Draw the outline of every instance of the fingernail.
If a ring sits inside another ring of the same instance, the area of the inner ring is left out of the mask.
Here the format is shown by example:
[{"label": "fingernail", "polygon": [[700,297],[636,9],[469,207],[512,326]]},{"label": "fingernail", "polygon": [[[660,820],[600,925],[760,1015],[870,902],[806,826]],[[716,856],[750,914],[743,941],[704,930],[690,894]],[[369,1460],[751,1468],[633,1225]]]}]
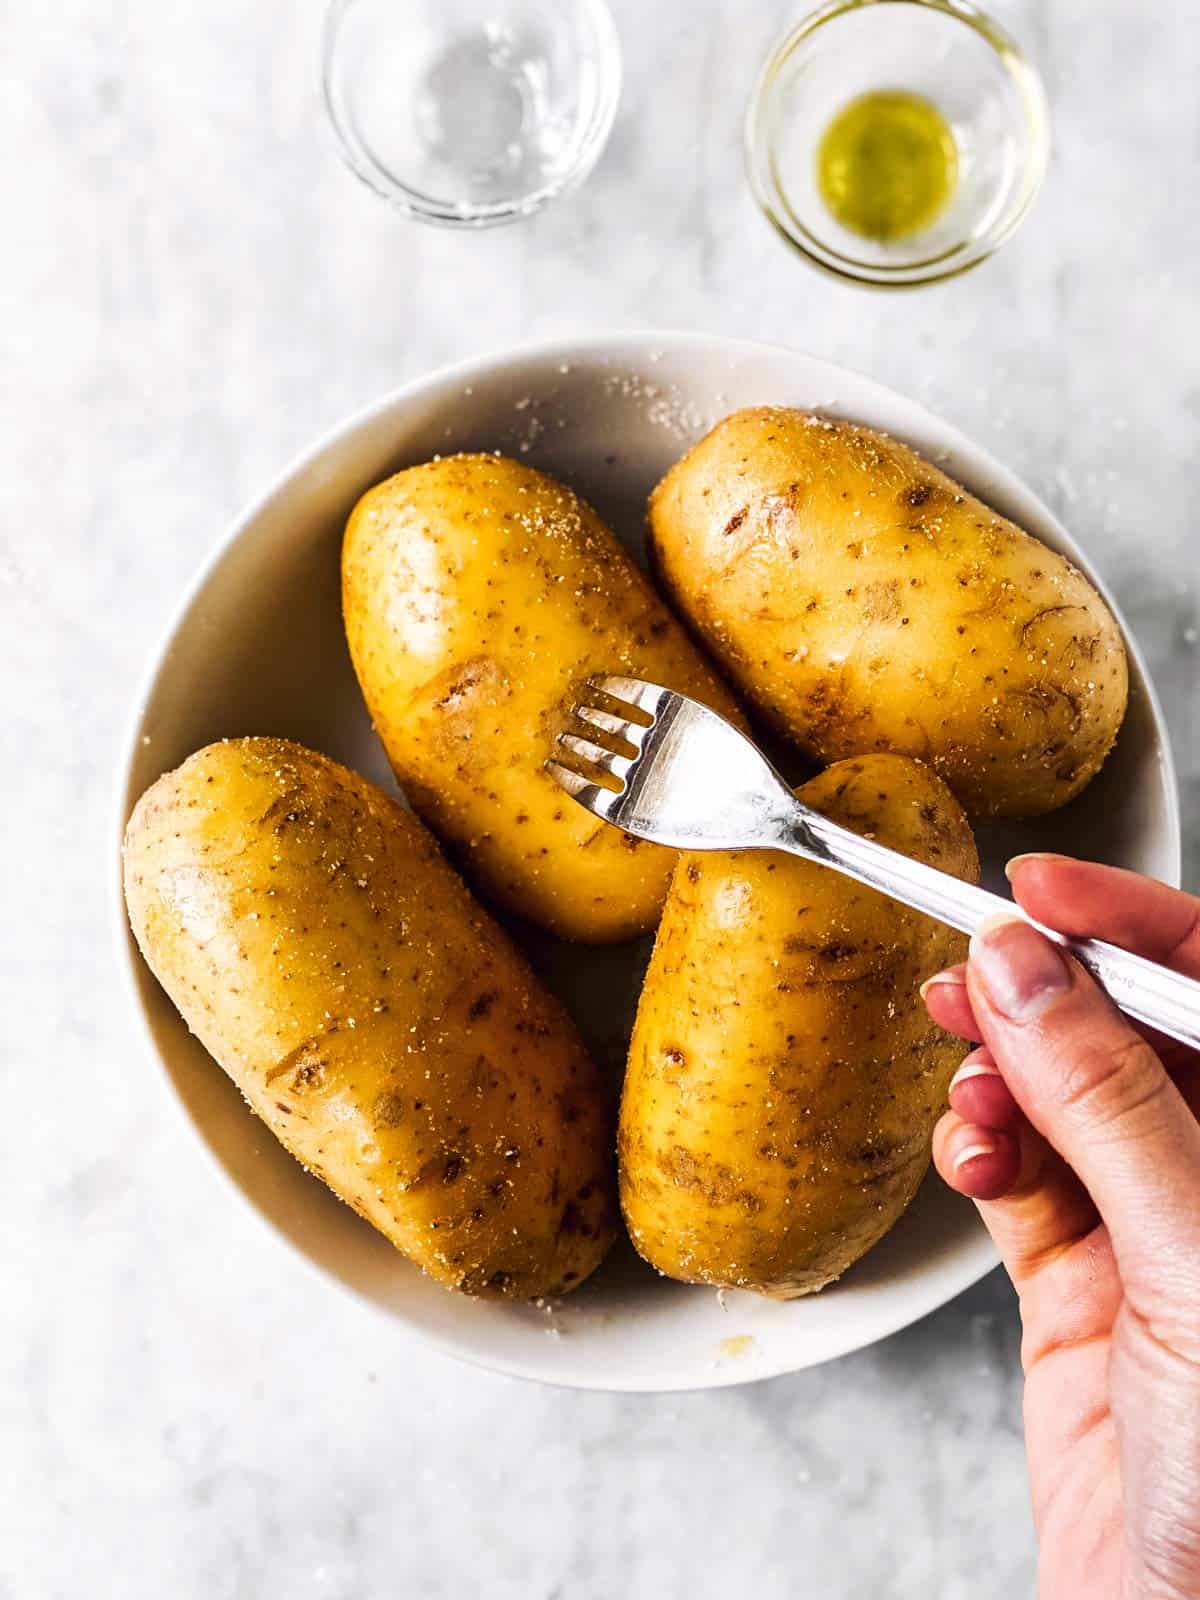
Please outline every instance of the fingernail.
[{"label": "fingernail", "polygon": [[971,939],[969,949],[971,968],[996,1010],[1011,1020],[1021,1022],[1035,1019],[1072,987],[1069,969],[1054,945],[1021,918],[1002,913],[985,919]]},{"label": "fingernail", "polygon": [[950,1082],[949,1090],[970,1079],[980,1076],[1000,1076],[998,1069],[989,1062],[967,1057],[954,1074]]},{"label": "fingernail", "polygon": [[933,975],[919,986],[920,997],[924,1000],[928,992],[934,985],[941,984],[961,988],[965,986],[965,975],[960,971],[947,969]]},{"label": "fingernail", "polygon": [[1028,852],[1018,854],[1009,859],[1004,868],[1004,873],[1011,883],[1016,870],[1021,864],[1031,861],[1042,861],[1054,859],[1054,852]]},{"label": "fingernail", "polygon": [[967,1163],[982,1156],[992,1155],[996,1153],[998,1146],[994,1141],[986,1139],[979,1139],[964,1149],[954,1157],[951,1170],[956,1173]]}]

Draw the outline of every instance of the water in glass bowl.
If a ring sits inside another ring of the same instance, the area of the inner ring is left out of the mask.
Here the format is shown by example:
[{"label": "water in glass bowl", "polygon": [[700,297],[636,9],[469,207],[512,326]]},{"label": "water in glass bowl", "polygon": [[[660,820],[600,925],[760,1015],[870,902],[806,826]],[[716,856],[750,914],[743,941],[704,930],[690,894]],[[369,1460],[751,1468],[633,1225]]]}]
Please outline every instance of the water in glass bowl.
[{"label": "water in glass bowl", "polygon": [[586,171],[603,145],[615,103],[620,67],[610,18],[599,0],[335,0],[326,29],[325,86],[330,112],[350,164],[370,185],[415,213],[439,221],[481,222],[526,213]]}]

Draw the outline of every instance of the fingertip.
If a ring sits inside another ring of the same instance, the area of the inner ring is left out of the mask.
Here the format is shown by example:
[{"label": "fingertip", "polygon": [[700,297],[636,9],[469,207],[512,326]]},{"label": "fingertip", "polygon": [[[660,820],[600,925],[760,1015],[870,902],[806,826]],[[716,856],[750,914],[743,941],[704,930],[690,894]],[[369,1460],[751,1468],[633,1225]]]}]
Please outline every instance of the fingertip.
[{"label": "fingertip", "polygon": [[950,1081],[951,1091],[956,1086],[980,1076],[1000,1075],[992,1053],[986,1045],[980,1045],[969,1052],[955,1071]]},{"label": "fingertip", "polygon": [[964,1121],[992,1129],[1015,1130],[1024,1119],[1021,1110],[999,1071],[991,1054],[986,1048],[981,1048],[968,1055],[951,1080],[948,1095],[950,1106]]},{"label": "fingertip", "polygon": [[936,1170],[949,1187],[973,1199],[990,1199],[999,1197],[1015,1185],[1020,1172],[1020,1148],[1017,1139],[1008,1132],[965,1121],[954,1109],[949,1109],[940,1119],[934,1130],[932,1155]]},{"label": "fingertip", "polygon": [[1020,1172],[1020,1149],[1017,1141],[1009,1132],[961,1121],[959,1126],[945,1143],[938,1170],[951,1188],[973,1200],[991,1201],[1001,1198],[1015,1186]]},{"label": "fingertip", "polygon": [[1069,859],[1053,852],[1026,852],[1014,856],[1007,861],[1004,868],[1005,875],[1010,883],[1015,884],[1018,876],[1032,864],[1052,864],[1061,860]]},{"label": "fingertip", "polygon": [[920,992],[928,1013],[934,1022],[946,1031],[966,1040],[979,1039],[980,1033],[972,1008],[966,984],[966,968],[964,964],[936,974],[921,985]]},{"label": "fingertip", "polygon": [[919,994],[924,1001],[935,989],[943,987],[951,991],[964,988],[966,983],[966,963],[960,963],[937,972],[923,982],[919,987]]},{"label": "fingertip", "polygon": [[1015,855],[1005,865],[1004,872],[1011,886],[1015,906],[1036,921],[1046,921],[1048,926],[1057,926],[1065,908],[1070,907],[1078,895],[1078,886],[1081,880],[1087,885],[1095,870],[1094,865],[1058,853],[1048,852],[1029,852]]}]

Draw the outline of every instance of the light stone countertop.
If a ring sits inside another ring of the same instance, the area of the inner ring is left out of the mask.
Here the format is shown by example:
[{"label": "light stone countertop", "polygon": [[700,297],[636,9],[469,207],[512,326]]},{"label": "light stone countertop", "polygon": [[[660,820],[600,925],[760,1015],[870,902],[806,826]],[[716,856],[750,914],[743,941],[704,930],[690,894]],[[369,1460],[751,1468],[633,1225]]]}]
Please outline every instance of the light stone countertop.
[{"label": "light stone countertop", "polygon": [[467,1369],[405,1341],[377,1314],[319,1282],[226,1187],[171,1104],[128,1013],[111,951],[112,767],[137,678],[185,581],[233,512],[321,430],[400,382],[448,360],[533,337],[607,327],[680,326],[768,338],[853,366],[918,397],[991,448],[1046,496],[1097,559],[1145,648],[1174,732],[1190,822],[1190,883],[1200,868],[1197,444],[1200,440],[1200,211],[1194,203],[1200,10],[1131,0],[995,0],[1046,73],[1056,121],[1053,174],[1030,223],[996,260],[951,285],[897,297],[840,286],[802,268],[755,212],[742,177],[737,131],[754,63],[795,6],[780,0],[616,0],[628,77],[612,145],[584,190],[529,224],[476,237],[429,231],[400,221],[350,179],[331,154],[314,97],[315,4],[172,0],[120,7],[63,0],[8,10],[5,27],[3,317],[0,734],[9,843],[0,949],[4,1115],[0,1122],[0,1595],[3,1599],[344,1600],[381,1596],[554,1600],[784,1600],[1008,1600],[1031,1591],[1033,1551],[1020,1436],[1019,1334],[1012,1293],[999,1275],[886,1344],[793,1378],[694,1398],[628,1398],[549,1391]]}]

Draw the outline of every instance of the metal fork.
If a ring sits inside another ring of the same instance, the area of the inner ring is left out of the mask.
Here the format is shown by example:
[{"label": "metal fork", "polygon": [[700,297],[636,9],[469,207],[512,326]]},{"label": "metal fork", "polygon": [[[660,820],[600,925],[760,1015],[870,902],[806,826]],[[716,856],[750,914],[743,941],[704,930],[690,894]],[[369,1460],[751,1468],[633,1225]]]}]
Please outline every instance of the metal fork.
[{"label": "metal fork", "polygon": [[[801,803],[754,744],[721,716],[696,701],[657,685],[623,676],[593,680],[589,695],[572,713],[591,737],[568,730],[559,734],[548,771],[582,806],[631,835],[680,850],[779,849],[829,867],[969,935],[994,914],[1024,916],[1015,903],[899,853],[843,827]],[[1196,1048],[1200,1048],[1200,984],[1101,940],[1070,939],[1026,918],[1075,957],[1130,1016]]]}]

